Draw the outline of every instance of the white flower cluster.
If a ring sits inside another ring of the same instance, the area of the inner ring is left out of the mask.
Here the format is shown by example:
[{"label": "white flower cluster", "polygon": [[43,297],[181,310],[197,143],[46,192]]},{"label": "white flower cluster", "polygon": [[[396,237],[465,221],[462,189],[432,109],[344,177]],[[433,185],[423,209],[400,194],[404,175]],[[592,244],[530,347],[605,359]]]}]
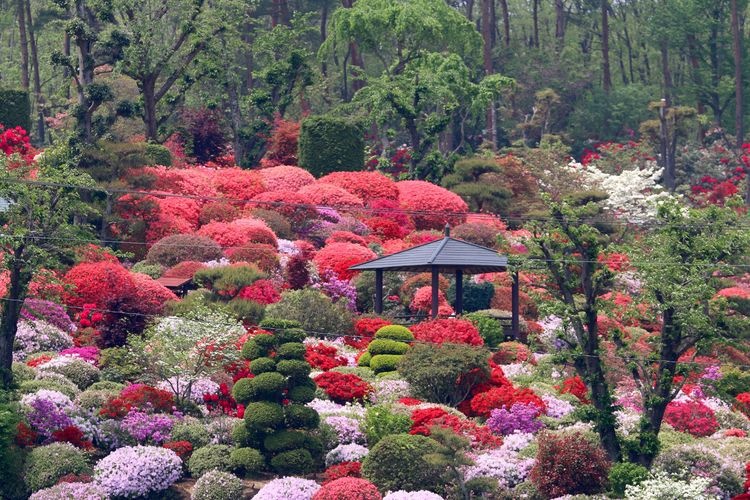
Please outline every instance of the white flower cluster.
[{"label": "white flower cluster", "polygon": [[694,478],[689,481],[684,481],[672,478],[666,473],[661,472],[655,474],[650,478],[637,485],[627,485],[626,490],[625,499],[631,500],[712,500],[720,497],[711,495],[705,493],[711,481],[707,478],[698,477]]},{"label": "white flower cluster", "polygon": [[582,174],[584,186],[589,189],[600,189],[608,193],[609,197],[603,204],[618,217],[632,223],[644,223],[654,218],[659,204],[673,197],[658,183],[664,169],[658,168],[655,162],[648,162],[646,168],[640,169],[623,170],[619,175],[607,174],[590,164],[585,167],[581,164],[574,161],[567,165],[567,169]]}]

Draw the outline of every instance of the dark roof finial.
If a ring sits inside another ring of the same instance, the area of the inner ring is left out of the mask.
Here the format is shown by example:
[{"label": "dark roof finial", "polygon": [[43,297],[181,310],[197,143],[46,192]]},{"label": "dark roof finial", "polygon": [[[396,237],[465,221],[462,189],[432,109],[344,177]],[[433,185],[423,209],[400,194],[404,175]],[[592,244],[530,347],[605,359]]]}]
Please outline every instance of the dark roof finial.
[{"label": "dark roof finial", "polygon": [[445,237],[450,237],[450,224],[448,223],[446,223],[444,230]]}]

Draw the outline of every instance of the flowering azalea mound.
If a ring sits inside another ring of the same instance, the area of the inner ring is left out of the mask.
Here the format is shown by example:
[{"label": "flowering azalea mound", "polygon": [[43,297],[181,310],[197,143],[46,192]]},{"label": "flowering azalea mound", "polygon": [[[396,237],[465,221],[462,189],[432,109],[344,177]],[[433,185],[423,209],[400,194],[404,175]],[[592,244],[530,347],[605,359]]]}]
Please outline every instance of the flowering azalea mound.
[{"label": "flowering azalea mound", "polygon": [[327,245],[317,252],[313,260],[317,267],[319,272],[322,273],[327,270],[332,270],[340,279],[347,280],[351,279],[357,272],[349,270],[349,267],[374,259],[377,255],[369,249],[353,243],[340,243],[336,242]]},{"label": "flowering azalea mound", "polygon": [[413,217],[417,229],[436,229],[440,230],[448,223],[455,226],[465,222],[468,206],[461,197],[446,189],[431,183],[423,181],[402,181],[397,183],[400,205],[404,210],[424,212]]},{"label": "flowering azalea mound", "polygon": [[475,326],[470,321],[453,319],[438,319],[420,323],[410,328],[416,340],[426,342],[438,344],[446,343],[458,343],[479,346],[484,344],[483,340]]}]

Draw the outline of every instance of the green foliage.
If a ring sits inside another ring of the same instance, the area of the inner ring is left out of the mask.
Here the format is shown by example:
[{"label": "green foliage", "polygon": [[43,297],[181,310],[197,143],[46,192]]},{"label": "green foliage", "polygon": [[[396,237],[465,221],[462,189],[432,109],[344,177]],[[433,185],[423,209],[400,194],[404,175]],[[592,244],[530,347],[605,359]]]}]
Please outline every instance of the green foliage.
[{"label": "green foliage", "polygon": [[167,166],[171,166],[172,162],[172,158],[170,150],[166,147],[160,144],[152,143],[146,143],[145,152],[146,158],[155,165]]},{"label": "green foliage", "polygon": [[76,404],[85,410],[96,412],[99,409],[109,400],[119,395],[120,390],[94,390],[88,388],[77,396],[75,400]]},{"label": "green foliage", "polygon": [[48,371],[61,374],[74,383],[79,389],[83,390],[99,380],[100,376],[100,372],[98,368],[87,362],[82,359],[75,359],[63,365],[50,368],[44,371]]},{"label": "green foliage", "polygon": [[257,302],[251,300],[247,300],[239,298],[235,298],[226,304],[227,311],[240,321],[250,324],[256,324],[261,321],[265,313],[265,306]]},{"label": "green foliage", "polygon": [[143,366],[139,365],[131,355],[126,347],[115,347],[103,349],[100,354],[99,366],[101,373],[101,377],[104,381],[108,381],[122,383],[138,379],[143,373]]},{"label": "green foliage", "polygon": [[226,472],[231,471],[233,467],[230,460],[231,449],[229,446],[220,444],[211,444],[197,449],[191,455],[187,465],[189,471],[192,477],[198,478],[207,472],[214,469]]},{"label": "green foliage", "polygon": [[274,399],[278,398],[282,391],[286,386],[286,379],[281,373],[273,372],[266,372],[258,375],[250,380],[249,389],[252,399]]},{"label": "green foliage", "polygon": [[296,386],[289,390],[288,397],[291,401],[301,403],[307,403],[311,401],[315,398],[316,393],[315,389],[310,387],[304,386]]},{"label": "green foliage", "polygon": [[36,375],[36,371],[31,367],[21,362],[14,362],[12,366],[12,370],[15,383],[17,385],[23,382],[33,380]]},{"label": "green foliage", "polygon": [[[82,147],[78,166],[98,181],[105,182],[125,175],[129,169],[155,165],[171,166],[171,153],[163,146],[141,142],[113,142],[104,140]],[[146,188],[154,180],[141,177],[139,181]],[[168,163],[163,163],[166,159]]]},{"label": "green foliage", "polygon": [[[469,313],[490,308],[492,299],[494,295],[495,291],[494,285],[489,282],[477,283],[469,279],[465,279],[463,285],[463,311]],[[456,296],[456,292],[455,281],[450,286],[447,293],[447,297],[450,302],[455,304]]]},{"label": "green foliage", "polygon": [[628,485],[636,485],[648,478],[648,469],[640,465],[627,462],[613,464],[609,472],[609,483],[611,491],[620,497],[625,494],[625,490]]},{"label": "green foliage", "polygon": [[68,443],[54,443],[34,448],[28,455],[25,468],[24,477],[27,486],[33,492],[53,486],[63,476],[69,474],[79,475],[86,473],[90,474],[91,470],[84,452]]},{"label": "green foliage", "polygon": [[404,342],[387,339],[375,339],[368,345],[368,352],[373,356],[381,354],[391,354],[400,355],[406,353],[410,346]]},{"label": "green foliage", "polygon": [[265,460],[262,454],[256,449],[248,447],[234,448],[230,454],[230,466],[233,471],[244,477],[251,476],[261,471],[265,466]]},{"label": "green foliage", "polygon": [[379,354],[372,357],[369,363],[370,368],[377,374],[384,372],[390,372],[396,370],[402,358],[402,355],[390,354]]},{"label": "green foliage", "polygon": [[243,288],[266,276],[257,266],[250,264],[243,264],[241,265],[224,266],[205,268],[201,269],[196,272],[193,278],[194,282],[201,286],[210,290],[212,299],[216,301],[226,301],[235,298]]},{"label": "green foliage", "polygon": [[144,274],[154,279],[159,278],[165,270],[164,266],[157,263],[150,263],[146,261],[139,261],[131,267],[131,272]]},{"label": "green foliage", "polygon": [[[460,160],[455,163],[453,173],[444,177],[442,182],[444,187],[448,188],[463,198],[472,211],[489,211],[497,213],[506,211],[513,192],[505,186],[505,180],[502,174],[502,170],[492,158],[475,157]],[[478,308],[483,309],[489,306]]]},{"label": "green foliage", "polygon": [[233,500],[242,497],[244,486],[242,481],[232,474],[219,471],[210,471],[205,474],[196,482],[191,495],[191,500]]},{"label": "green foliage", "polygon": [[297,342],[289,342],[280,345],[276,353],[278,358],[283,359],[304,359],[306,351],[304,346]]},{"label": "green foliage", "polygon": [[411,429],[412,423],[411,419],[406,415],[399,413],[393,412],[389,406],[385,405],[376,405],[367,409],[362,427],[366,437],[368,446],[371,448],[377,444],[383,437],[398,434],[406,434]]},{"label": "green foliage", "polygon": [[0,125],[6,129],[14,128],[19,126],[28,132],[31,130],[31,120],[30,116],[31,110],[31,106],[29,96],[29,92],[24,90],[6,90],[0,89]]},{"label": "green foliage", "polygon": [[365,352],[359,357],[358,362],[358,366],[361,367],[369,367],[371,362],[372,356],[369,352]]},{"label": "green foliage", "polygon": [[289,427],[296,428],[315,429],[319,424],[320,418],[317,412],[313,409],[301,404],[290,404],[284,407],[284,414],[286,422]]},{"label": "green foliage", "polygon": [[252,373],[256,375],[267,372],[272,372],[276,370],[276,363],[273,358],[263,357],[259,357],[261,358],[256,358],[251,361],[250,366]]},{"label": "green foliage", "polygon": [[290,378],[290,379],[303,380],[307,378],[311,372],[311,368],[308,362],[303,360],[282,360],[277,364],[276,368],[279,373]]},{"label": "green foliage", "polygon": [[410,384],[415,396],[434,402],[454,406],[463,401],[468,395],[473,387],[484,377],[489,376],[489,368],[488,361],[490,352],[486,349],[467,345],[446,343],[441,345],[423,344],[416,344],[404,355],[398,366],[398,371]]},{"label": "green foliage", "polygon": [[174,424],[171,434],[171,439],[174,441],[187,441],[191,443],[194,449],[202,448],[208,445],[210,441],[210,435],[207,429],[200,421],[193,419],[186,419],[182,422],[179,422]]},{"label": "green foliage", "polygon": [[264,356],[268,354],[268,350],[260,346],[255,340],[251,338],[244,343],[241,350],[241,354],[244,359],[249,360],[254,360]]},{"label": "green foliage", "polygon": [[495,348],[504,338],[504,333],[503,326],[498,319],[489,316],[481,312],[474,312],[464,316],[464,318],[472,322],[479,332],[485,344],[488,348]]},{"label": "green foliage", "polygon": [[0,498],[20,498],[24,497],[23,491],[25,487],[22,480],[22,469],[23,457],[21,452],[14,444],[17,426],[20,420],[20,410],[13,400],[13,394],[0,390],[0,467],[3,471],[3,481],[0,481]]},{"label": "green foliage", "polygon": [[739,394],[747,391],[750,386],[750,372],[742,370],[734,366],[726,365],[721,368],[722,377],[713,383],[715,389],[721,398],[728,400],[732,400]]},{"label": "green foliage", "polygon": [[303,474],[312,471],[315,466],[315,462],[310,452],[306,449],[294,449],[296,450],[286,451],[274,456],[271,460],[271,465],[275,471],[282,475]]},{"label": "green foliage", "polygon": [[178,234],[164,237],[155,243],[149,250],[146,257],[147,262],[154,262],[162,265],[166,267],[171,267],[183,261],[195,260],[201,262],[219,259],[223,257],[223,253],[220,246],[208,237],[192,234]]},{"label": "green foliage", "polygon": [[20,394],[30,394],[36,392],[41,389],[54,390],[62,393],[72,399],[75,398],[80,391],[74,383],[63,378],[43,378],[33,380],[25,381],[21,383],[18,389]]},{"label": "green foliage", "polygon": [[307,117],[302,121],[299,138],[299,164],[317,177],[336,171],[355,171],[364,169],[364,133],[361,126],[346,119],[330,116],[323,115]]},{"label": "green foliage", "polygon": [[266,309],[266,315],[270,318],[283,318],[298,321],[303,329],[310,332],[323,332],[346,333],[350,332],[352,328],[352,315],[341,303],[334,304],[329,298],[319,291],[312,289],[303,289],[283,292],[279,302],[269,305]]},{"label": "green foliage", "polygon": [[410,342],[414,340],[414,336],[407,327],[399,325],[386,325],[377,330],[375,334],[375,339],[388,339],[403,342]]},{"label": "green foliage", "polygon": [[439,452],[441,448],[437,442],[425,436],[405,434],[386,435],[373,447],[363,461],[362,470],[362,476],[371,481],[382,491],[392,491],[403,490],[410,491],[427,490],[439,493],[444,490],[443,467],[432,464],[425,459],[425,455]]}]

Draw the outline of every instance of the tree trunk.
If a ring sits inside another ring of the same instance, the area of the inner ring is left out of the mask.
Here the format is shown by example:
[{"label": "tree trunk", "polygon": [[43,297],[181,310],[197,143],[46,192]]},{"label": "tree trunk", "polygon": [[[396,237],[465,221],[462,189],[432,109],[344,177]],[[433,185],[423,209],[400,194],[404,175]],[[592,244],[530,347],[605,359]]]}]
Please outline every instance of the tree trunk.
[{"label": "tree trunk", "polygon": [[[697,98],[696,107],[698,114],[705,114],[705,103],[704,105],[705,94],[703,90],[703,82],[700,70],[700,64],[697,46],[699,46],[694,34],[687,35],[688,55],[688,59],[690,64],[693,82],[700,91]],[[705,137],[705,130],[703,126],[699,124],[697,135],[697,140],[702,143]]]},{"label": "tree trunk", "polygon": [[[742,62],[743,55],[742,50],[742,39],[743,35],[740,24],[740,15],[738,7],[738,0],[731,0],[731,15],[733,46],[735,86],[735,123],[736,145],[737,150],[740,150],[744,141],[744,100],[743,83],[744,85]],[[746,202],[750,203],[750,183],[748,183],[746,194]]]},{"label": "tree trunk", "polygon": [[24,90],[28,91],[30,82],[29,73],[29,58],[27,34],[27,28],[25,8],[25,0],[17,0],[17,16],[19,32],[19,39],[21,55],[21,72],[22,86]]},{"label": "tree trunk", "polygon": [[[321,14],[320,29],[320,46],[326,41],[327,37],[327,28],[328,16],[329,10],[327,2],[323,2]],[[327,64],[324,59],[321,63],[321,72],[323,76],[327,76]]]},{"label": "tree trunk", "polygon": [[[494,0],[482,0],[482,19],[481,23],[482,35],[484,40],[483,49],[483,63],[485,75],[490,75],[494,72],[493,67],[492,53],[493,45],[492,35],[494,30],[494,25],[490,22],[492,17],[491,7]],[[496,148],[496,140],[497,136],[496,123],[495,103],[493,98],[489,105],[486,114],[487,133],[493,152]]]},{"label": "tree trunk", "polygon": [[602,58],[603,85],[604,91],[608,93],[612,87],[612,83],[610,65],[609,40],[609,21],[608,17],[609,4],[608,0],[601,0],[601,34],[602,38],[601,42]]},{"label": "tree trunk", "polygon": [[[351,62],[351,64],[357,67],[364,72],[364,62],[359,52],[357,43],[353,41],[349,45],[349,55]],[[365,86],[365,81],[360,77],[352,79],[352,88],[351,97],[359,90]],[[342,6],[345,8],[352,8],[353,6],[354,0],[342,0]]]},{"label": "tree trunk", "polygon": [[[65,80],[65,97],[69,100],[71,96],[70,89],[70,77],[72,76],[69,67],[66,65],[63,69],[63,76]],[[63,56],[69,57],[71,53],[71,42],[70,35],[66,32],[63,38]]]},{"label": "tree trunk", "polygon": [[28,285],[31,279],[30,273],[24,271],[23,260],[23,246],[16,249],[13,261],[10,267],[10,278],[6,300],[2,308],[2,314],[0,318],[0,387],[7,389],[11,388],[13,384],[12,364],[13,360],[13,346],[17,330],[17,324],[20,317],[20,312],[27,293]]},{"label": "tree trunk", "polygon": [[510,21],[508,5],[507,0],[500,0],[501,11],[503,17],[504,39],[504,43],[505,47],[509,47],[510,43]]},{"label": "tree trunk", "polygon": [[36,40],[33,25],[33,20],[31,10],[30,0],[24,0],[28,29],[28,34],[31,52],[31,61],[37,118],[37,129],[36,133],[39,144],[43,144],[45,140],[44,101],[42,94],[40,79],[39,63]]},{"label": "tree trunk", "polygon": [[559,53],[564,47],[564,42],[566,26],[566,16],[564,0],[555,0],[555,30],[556,48]]},{"label": "tree trunk", "polygon": [[148,77],[143,79],[141,90],[143,96],[144,108],[144,114],[143,118],[146,131],[146,139],[156,141],[157,139],[157,126],[156,107],[157,107],[155,91],[156,77]]},{"label": "tree trunk", "polygon": [[532,0],[532,10],[533,30],[532,46],[539,49],[539,23],[538,14],[539,0]]},{"label": "tree trunk", "polygon": [[466,5],[466,16],[468,20],[473,22],[473,20],[474,0],[467,0]]},{"label": "tree trunk", "polygon": [[665,38],[660,41],[660,49],[663,78],[664,99],[666,99],[667,106],[671,106],[672,102],[672,94],[673,84],[669,61],[669,51],[668,42]]}]

